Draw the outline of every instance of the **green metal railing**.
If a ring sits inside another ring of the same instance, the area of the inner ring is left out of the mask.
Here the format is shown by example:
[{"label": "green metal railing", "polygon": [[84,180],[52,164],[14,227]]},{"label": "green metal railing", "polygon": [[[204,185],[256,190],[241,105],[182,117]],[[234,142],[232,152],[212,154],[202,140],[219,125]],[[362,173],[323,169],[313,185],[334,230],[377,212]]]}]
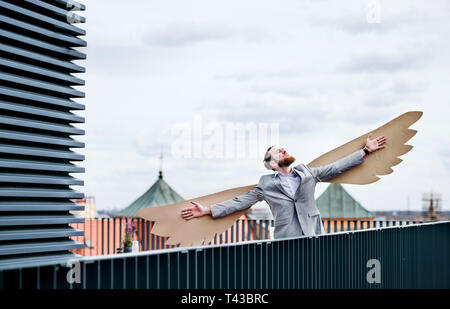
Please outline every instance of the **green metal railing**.
[{"label": "green metal railing", "polygon": [[[189,248],[181,248],[83,258],[76,261],[70,268],[60,264],[34,266],[26,268],[5,269],[0,272],[0,288],[77,289],[120,289],[124,288],[153,289],[178,288],[182,289],[211,288],[231,289],[326,288],[343,288],[348,289],[359,288],[450,288],[450,221],[439,222],[389,227],[335,233],[309,237],[255,241],[245,243]],[[79,274],[80,283],[67,283],[68,271]]]},{"label": "green metal railing", "polygon": [[[86,243],[85,247],[76,251],[79,255],[88,256],[108,255],[116,253],[118,248],[122,247],[122,241],[125,234],[125,221],[131,219],[136,229],[133,239],[139,241],[141,251],[155,250],[176,248],[178,245],[166,245],[167,237],[161,237],[152,233],[154,223],[141,218],[91,218],[82,223],[75,223],[70,225],[77,230],[84,231],[83,236],[75,236],[71,238],[80,243]],[[212,245],[236,243],[249,241],[271,239],[274,226],[274,220],[253,220],[245,218],[240,218],[226,231],[217,235],[206,245]],[[338,219],[327,218],[323,219],[324,231],[328,233],[382,227],[397,226],[421,223],[417,221],[410,221],[402,220],[390,221],[351,219]]]}]

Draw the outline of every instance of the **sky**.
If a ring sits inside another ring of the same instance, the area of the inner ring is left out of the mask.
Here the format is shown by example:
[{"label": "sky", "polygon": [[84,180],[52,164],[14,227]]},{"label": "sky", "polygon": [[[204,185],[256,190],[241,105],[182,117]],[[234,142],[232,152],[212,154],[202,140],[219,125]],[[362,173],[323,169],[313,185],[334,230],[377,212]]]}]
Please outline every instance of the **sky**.
[{"label": "sky", "polygon": [[[86,80],[86,85],[76,88],[86,92],[86,98],[76,100],[86,105],[86,111],[75,112],[85,117],[86,122],[77,126],[84,129],[86,134],[75,138],[85,143],[85,149],[74,149],[86,157],[77,165],[85,167],[85,173],[71,175],[84,181],[84,186],[72,186],[76,190],[95,196],[98,210],[123,209],[146,191],[157,179],[160,166],[160,152],[164,154],[162,165],[165,180],[184,198],[188,199],[234,187],[255,184],[261,176],[272,172],[264,168],[262,161],[265,149],[275,143],[282,146],[297,159],[294,164],[307,163],[324,153],[380,126],[407,111],[423,110],[423,117],[411,128],[419,131],[408,143],[415,147],[402,157],[403,162],[393,168],[394,172],[369,185],[344,185],[345,189],[368,210],[422,210],[422,193],[431,191],[442,194],[442,209],[450,211],[450,123],[448,119],[450,112],[450,2],[443,0],[428,1],[332,1],[325,0],[305,1],[219,1],[85,0],[86,11],[81,13],[88,21],[79,27],[87,30],[87,47],[77,48],[87,54],[87,60],[73,62],[86,67],[86,74],[73,74]],[[240,139],[227,134],[227,127],[252,127],[259,141],[248,148],[232,148]],[[316,189],[317,197],[328,185],[319,183]]]}]

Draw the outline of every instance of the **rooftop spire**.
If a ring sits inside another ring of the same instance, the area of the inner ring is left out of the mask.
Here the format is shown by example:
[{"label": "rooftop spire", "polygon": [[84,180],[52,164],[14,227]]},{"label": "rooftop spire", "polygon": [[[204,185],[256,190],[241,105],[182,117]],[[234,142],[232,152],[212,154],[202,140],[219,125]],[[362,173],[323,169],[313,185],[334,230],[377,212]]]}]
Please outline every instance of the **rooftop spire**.
[{"label": "rooftop spire", "polygon": [[162,179],[163,177],[162,169],[163,155],[162,148],[161,146],[160,161],[160,166],[159,175],[159,179]]}]

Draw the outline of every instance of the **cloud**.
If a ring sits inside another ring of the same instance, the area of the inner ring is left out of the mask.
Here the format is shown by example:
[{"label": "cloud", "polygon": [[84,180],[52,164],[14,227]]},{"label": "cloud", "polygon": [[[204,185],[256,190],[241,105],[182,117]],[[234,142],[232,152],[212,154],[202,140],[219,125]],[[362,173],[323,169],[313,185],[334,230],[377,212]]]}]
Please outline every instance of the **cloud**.
[{"label": "cloud", "polygon": [[339,30],[345,33],[353,35],[366,34],[385,34],[396,29],[396,28],[402,24],[399,22],[394,22],[391,20],[384,21],[384,20],[380,23],[368,23],[364,11],[360,11],[359,14],[353,14],[330,16],[319,16],[315,18],[310,20],[310,24],[315,27],[332,28],[334,31]]},{"label": "cloud", "polygon": [[226,80],[247,81],[267,79],[290,79],[302,76],[299,71],[291,70],[269,70],[271,71],[263,70],[258,71],[236,72],[216,75],[214,78],[218,80]]},{"label": "cloud", "polygon": [[450,143],[448,142],[444,142],[443,144],[442,142],[442,147],[439,153],[441,159],[448,172],[450,172]]},{"label": "cloud", "polygon": [[204,25],[187,23],[171,23],[164,28],[153,31],[149,31],[145,36],[144,39],[147,44],[165,47],[175,47],[191,45],[206,41],[219,40],[228,38],[233,35],[233,31],[229,27],[221,26]]},{"label": "cloud", "polygon": [[415,69],[424,65],[428,57],[425,52],[402,53],[396,52],[394,53],[368,52],[367,53],[352,56],[351,59],[341,66],[340,71],[348,73],[358,73],[365,72],[369,73],[384,72],[394,72],[412,69]]},{"label": "cloud", "polygon": [[89,47],[88,57],[86,61],[86,66],[89,70],[93,70],[97,74],[108,75],[118,79],[124,76],[139,77],[154,73],[160,65],[156,60],[156,55],[143,46],[123,46],[115,44],[107,45],[100,45],[92,44],[93,46]]},{"label": "cloud", "polygon": [[150,46],[163,47],[186,47],[195,45],[206,42],[227,40],[234,38],[240,38],[248,42],[257,42],[264,39],[269,34],[256,27],[246,27],[238,28],[221,24],[203,23],[185,22],[183,23],[170,23],[164,27],[154,30],[148,30],[144,37],[144,42]]},{"label": "cloud", "polygon": [[[442,26],[442,22],[448,20],[449,5],[447,0],[438,0],[427,6],[423,6],[420,2],[414,1],[404,1],[400,0],[395,2],[377,1],[356,1],[345,7],[340,6],[341,10],[332,10],[332,5],[328,2],[324,2],[322,7],[318,5],[311,8],[317,12],[318,8],[322,14],[314,14],[313,17],[308,19],[309,24],[316,27],[328,28],[344,32],[350,35],[368,35],[387,36],[396,33],[410,33],[414,31],[422,34]],[[378,9],[369,4],[377,2],[380,4]]]},{"label": "cloud", "polygon": [[[93,1],[88,11],[86,73],[79,76],[86,79],[86,110],[82,113],[86,120],[86,148],[82,150],[86,157],[85,191],[98,196],[98,209],[127,205],[150,186],[157,177],[161,145],[164,152],[163,170],[169,182],[184,197],[202,195],[239,185],[255,183],[255,175],[265,171],[258,159],[177,159],[171,156],[170,146],[173,140],[170,130],[172,123],[186,121],[192,124],[193,114],[200,112],[204,120],[245,124],[252,122],[279,123],[280,142],[294,152],[299,160],[308,160],[377,126],[408,110],[424,110],[424,116],[416,127],[420,133],[415,136],[414,147],[393,175],[369,187],[358,187],[356,198],[373,209],[402,207],[406,194],[433,187],[448,194],[448,154],[438,152],[444,147],[438,138],[431,141],[430,136],[440,136],[448,131],[449,123],[445,118],[449,111],[448,97],[449,63],[449,3],[437,0],[426,4],[416,0],[382,1],[381,24],[368,24],[366,20],[365,1],[289,1],[279,7],[268,1],[229,1],[218,4],[206,1],[176,1],[176,11],[172,3],[141,1],[139,10],[131,10],[125,1]],[[111,16],[121,16],[122,26],[119,30],[111,26]]]},{"label": "cloud", "polygon": [[161,151],[165,157],[170,153],[171,145],[171,136],[169,127],[165,126],[151,129],[148,129],[145,131],[137,133],[137,134],[133,141],[133,146],[137,153],[142,156],[147,157],[160,157]]},{"label": "cloud", "polygon": [[[289,73],[298,78],[265,78],[273,75],[271,70],[267,72],[261,71],[260,78],[252,73],[242,72],[237,72],[235,76],[251,76],[252,78],[240,80],[247,92],[246,98],[233,103],[223,100],[214,104],[199,105],[198,109],[214,113],[218,119],[226,121],[278,121],[280,125],[280,133],[293,134],[309,132],[320,128],[326,123],[365,124],[369,125],[378,123],[391,118],[393,112],[397,112],[398,106],[403,104],[408,105],[421,102],[421,96],[427,88],[426,78],[412,75],[407,72],[397,72],[393,74],[383,72],[342,74],[337,72],[326,74],[295,74],[295,70]],[[291,117],[294,113],[300,116]]]},{"label": "cloud", "polygon": [[306,101],[289,98],[284,98],[272,99],[265,98],[263,99],[244,102],[237,105],[220,103],[206,106],[200,106],[196,109],[215,115],[216,119],[222,122],[241,123],[243,124],[252,122],[257,123],[271,123],[278,124],[280,134],[287,134],[304,133],[318,128],[322,119],[326,116],[326,111],[320,106],[316,106]]}]

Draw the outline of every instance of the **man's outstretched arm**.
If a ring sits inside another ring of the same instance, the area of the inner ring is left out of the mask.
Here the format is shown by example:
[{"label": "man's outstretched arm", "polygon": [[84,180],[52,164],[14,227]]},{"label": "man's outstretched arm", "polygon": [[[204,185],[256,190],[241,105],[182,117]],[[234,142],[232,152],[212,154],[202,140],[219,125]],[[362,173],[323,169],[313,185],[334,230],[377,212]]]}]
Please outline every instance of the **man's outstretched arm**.
[{"label": "man's outstretched arm", "polygon": [[184,219],[189,220],[196,217],[200,217],[206,215],[210,215],[214,218],[217,218],[225,216],[240,210],[242,210],[250,207],[259,201],[261,201],[264,199],[263,192],[259,184],[255,188],[238,196],[223,202],[217,203],[208,207],[200,204],[194,201],[190,201],[194,206],[182,210],[182,216]]},{"label": "man's outstretched arm", "polygon": [[234,198],[220,203],[215,204],[210,207],[210,211],[213,218],[217,218],[225,216],[235,212],[241,210],[248,208],[252,206],[259,201],[263,201],[263,194],[262,189],[258,186],[253,189]]},{"label": "man's outstretched arm", "polygon": [[[316,181],[323,181],[334,178],[338,176],[345,171],[360,164],[364,162],[364,158],[367,154],[361,149],[360,149],[341,159],[327,165],[316,167],[310,168],[312,174]],[[380,136],[374,139],[371,139],[372,134],[369,134],[366,141],[366,147],[371,153],[379,149],[384,149],[387,138],[384,136]]]}]

